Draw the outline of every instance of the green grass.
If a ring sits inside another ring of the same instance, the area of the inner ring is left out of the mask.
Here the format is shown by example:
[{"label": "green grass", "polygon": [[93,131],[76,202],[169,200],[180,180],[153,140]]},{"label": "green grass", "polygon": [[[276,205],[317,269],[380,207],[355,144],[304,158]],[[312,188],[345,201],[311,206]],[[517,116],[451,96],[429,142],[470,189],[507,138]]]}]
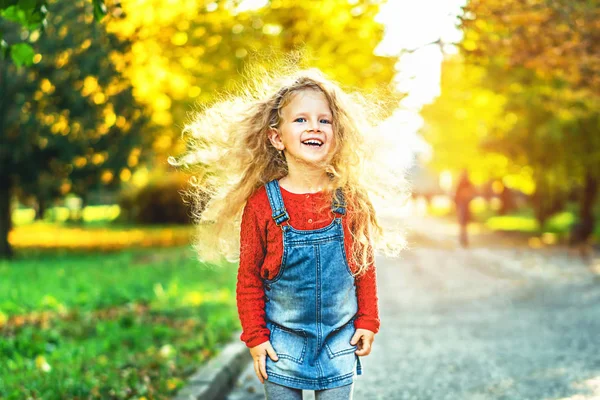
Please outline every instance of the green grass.
[{"label": "green grass", "polygon": [[[573,205],[569,205],[566,210],[555,214],[546,220],[544,227],[540,227],[531,208],[524,208],[505,216],[488,216],[476,215],[476,220],[484,224],[491,229],[498,231],[527,233],[537,235],[545,233],[549,233],[556,234],[559,238],[563,238],[567,237],[571,227],[577,220],[577,210]],[[597,218],[594,233],[594,238],[600,238],[600,213],[596,212]]]},{"label": "green grass", "polygon": [[[473,221],[476,224],[482,224],[495,231],[504,232],[516,232],[537,235],[548,233],[556,234],[560,238],[566,237],[572,225],[577,219],[577,205],[572,203],[568,205],[566,210],[553,215],[546,221],[545,225],[542,229],[538,223],[531,207],[523,207],[507,215],[501,216],[497,214],[497,206],[488,207],[482,199],[477,199],[471,206]],[[429,214],[455,221],[456,217],[455,213],[452,207],[445,204],[442,206],[432,206]],[[600,238],[600,210],[598,206],[595,212],[597,219],[594,234],[595,238]]]},{"label": "green grass", "polygon": [[228,264],[218,267],[207,267],[198,262],[188,247],[128,250],[115,253],[91,253],[29,252],[10,262],[0,261],[0,399],[45,398],[146,398],[168,399],[183,385],[185,378],[201,363],[214,354],[239,326],[235,305],[236,265]]}]

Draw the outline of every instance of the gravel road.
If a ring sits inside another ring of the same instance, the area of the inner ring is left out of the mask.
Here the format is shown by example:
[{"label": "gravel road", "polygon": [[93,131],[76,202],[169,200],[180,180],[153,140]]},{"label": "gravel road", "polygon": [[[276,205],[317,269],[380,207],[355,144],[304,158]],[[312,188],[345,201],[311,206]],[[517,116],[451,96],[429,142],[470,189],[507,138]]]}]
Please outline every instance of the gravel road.
[{"label": "gravel road", "polygon": [[[563,250],[535,250],[478,243],[474,249],[460,249],[447,240],[444,245],[437,239],[433,241],[422,240],[396,259],[379,256],[377,260],[381,330],[377,335],[371,355],[362,358],[363,374],[356,379],[354,399],[434,399],[438,400],[523,399],[600,400],[600,277],[597,270],[578,259],[568,257]],[[226,400],[250,400],[263,398],[262,387],[249,364]],[[433,231],[424,224],[420,224],[424,236]],[[304,399],[314,399],[313,393],[305,392]]]}]

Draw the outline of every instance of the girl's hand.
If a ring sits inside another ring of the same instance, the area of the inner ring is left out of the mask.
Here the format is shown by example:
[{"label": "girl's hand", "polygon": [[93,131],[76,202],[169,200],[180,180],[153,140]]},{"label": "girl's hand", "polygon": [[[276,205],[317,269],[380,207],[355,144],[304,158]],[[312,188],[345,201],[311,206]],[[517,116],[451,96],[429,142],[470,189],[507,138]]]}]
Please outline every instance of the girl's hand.
[{"label": "girl's hand", "polygon": [[356,355],[361,356],[365,356],[370,354],[375,333],[369,330],[365,329],[356,329],[356,330],[350,342],[352,345],[356,345],[358,342],[358,348],[355,352]]},{"label": "girl's hand", "polygon": [[266,371],[266,358],[267,354],[274,362],[278,361],[278,357],[269,340],[254,347],[250,348],[250,352],[253,359],[254,367],[255,372],[260,382],[264,384],[264,380],[268,378]]}]

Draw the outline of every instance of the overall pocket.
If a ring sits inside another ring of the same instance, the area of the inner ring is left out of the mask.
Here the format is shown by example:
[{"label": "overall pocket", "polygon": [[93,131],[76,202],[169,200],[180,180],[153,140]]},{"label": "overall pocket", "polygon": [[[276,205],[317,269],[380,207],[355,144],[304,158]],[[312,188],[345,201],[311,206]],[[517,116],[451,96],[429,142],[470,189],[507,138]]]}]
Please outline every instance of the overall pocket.
[{"label": "overall pocket", "polygon": [[279,358],[288,359],[302,365],[307,346],[307,336],[305,331],[286,328],[278,325],[273,325],[271,328],[270,340],[273,347]]},{"label": "overall pocket", "polygon": [[333,331],[327,338],[325,345],[329,359],[350,353],[354,353],[357,349],[356,345],[351,345],[350,342],[355,331],[353,320],[351,320],[343,326],[338,329]]}]

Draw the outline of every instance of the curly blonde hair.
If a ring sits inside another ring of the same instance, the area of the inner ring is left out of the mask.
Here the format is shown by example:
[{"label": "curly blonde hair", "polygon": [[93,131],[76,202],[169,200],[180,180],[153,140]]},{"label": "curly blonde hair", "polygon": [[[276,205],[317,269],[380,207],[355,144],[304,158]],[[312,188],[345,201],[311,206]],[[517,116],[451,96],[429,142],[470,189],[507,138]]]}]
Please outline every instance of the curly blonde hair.
[{"label": "curly blonde hair", "polygon": [[398,251],[404,247],[404,238],[396,236],[396,241],[384,239],[384,230],[380,224],[370,195],[385,200],[409,197],[408,186],[402,172],[385,167],[376,150],[377,132],[376,123],[380,121],[383,111],[381,103],[357,92],[345,93],[338,84],[327,78],[317,69],[288,69],[283,74],[263,70],[260,77],[254,76],[242,89],[240,94],[223,96],[212,105],[198,111],[183,129],[189,151],[178,159],[170,158],[170,164],[197,169],[187,193],[192,200],[193,217],[198,226],[194,247],[202,261],[214,262],[223,256],[232,261],[237,261],[239,256],[239,221],[246,201],[256,190],[269,181],[282,178],[288,173],[285,157],[273,147],[268,137],[269,129],[278,127],[281,121],[281,111],[296,93],[307,90],[320,91],[326,98],[331,109],[333,129],[336,139],[332,157],[324,168],[330,178],[328,186],[323,190],[333,198],[336,188],[341,188],[348,206],[347,221],[354,239],[350,258],[357,267],[356,276],[364,273],[372,261],[372,247]]}]

